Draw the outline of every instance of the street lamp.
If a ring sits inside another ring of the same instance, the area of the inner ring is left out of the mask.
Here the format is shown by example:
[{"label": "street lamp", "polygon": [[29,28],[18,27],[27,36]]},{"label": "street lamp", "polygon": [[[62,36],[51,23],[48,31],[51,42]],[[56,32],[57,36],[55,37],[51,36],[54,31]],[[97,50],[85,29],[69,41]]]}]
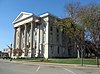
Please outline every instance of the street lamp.
[{"label": "street lamp", "polygon": [[7,45],[10,50],[10,55],[9,56],[11,62],[12,58],[11,59],[12,52],[12,43],[10,43],[10,45],[11,46]]},{"label": "street lamp", "polygon": [[[99,53],[97,49],[96,55],[96,63],[98,68],[99,66],[99,59],[98,56],[99,58]],[[98,50],[100,48],[97,47]]]},{"label": "street lamp", "polygon": [[12,53],[12,43],[10,43],[10,61],[12,61],[12,57],[11,59]]}]

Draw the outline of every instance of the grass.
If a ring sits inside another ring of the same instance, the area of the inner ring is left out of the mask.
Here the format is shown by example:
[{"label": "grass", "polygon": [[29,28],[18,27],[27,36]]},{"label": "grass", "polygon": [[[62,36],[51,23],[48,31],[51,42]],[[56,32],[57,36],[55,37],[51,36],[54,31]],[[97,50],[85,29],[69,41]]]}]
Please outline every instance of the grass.
[{"label": "grass", "polygon": [[36,62],[42,62],[44,60],[41,58],[16,58],[18,59],[14,59],[12,60],[19,61],[23,61]]},{"label": "grass", "polygon": [[[81,59],[49,59],[50,64],[51,63],[55,63],[66,64],[81,64]],[[83,64],[94,65],[96,65],[96,59],[83,59]],[[99,62],[100,64],[100,59]]]},{"label": "grass", "polygon": [[49,59],[48,63],[49,62],[52,63],[56,63],[69,64],[79,64],[81,62],[80,59]]},{"label": "grass", "polygon": [[[81,59],[73,58],[71,58],[59,59],[58,58],[56,59],[53,58],[53,59],[44,60],[43,58],[20,58],[22,59],[18,58],[20,59],[15,59],[13,60],[19,61],[23,61],[36,62],[42,62],[53,63],[66,64],[81,64]],[[96,65],[96,59],[83,59],[83,64],[94,65]],[[100,61],[99,59],[99,63],[100,65]]]}]

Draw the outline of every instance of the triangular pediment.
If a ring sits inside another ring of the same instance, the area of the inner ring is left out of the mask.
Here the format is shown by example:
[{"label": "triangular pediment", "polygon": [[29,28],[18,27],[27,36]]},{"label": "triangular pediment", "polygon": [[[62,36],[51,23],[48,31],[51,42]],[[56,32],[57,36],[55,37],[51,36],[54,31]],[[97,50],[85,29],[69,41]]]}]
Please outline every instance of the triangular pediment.
[{"label": "triangular pediment", "polygon": [[33,15],[32,13],[21,12],[16,18],[13,22],[14,23],[15,23],[24,19],[29,17]]}]

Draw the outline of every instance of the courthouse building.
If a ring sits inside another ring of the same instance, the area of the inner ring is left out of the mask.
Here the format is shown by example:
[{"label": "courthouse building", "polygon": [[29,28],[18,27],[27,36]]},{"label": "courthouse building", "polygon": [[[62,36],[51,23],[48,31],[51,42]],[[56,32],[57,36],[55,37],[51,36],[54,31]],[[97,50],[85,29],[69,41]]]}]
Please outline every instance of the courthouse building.
[{"label": "courthouse building", "polygon": [[[15,30],[14,37],[14,49],[20,49],[24,52],[21,53],[23,54],[19,56],[22,57],[42,57],[46,58],[59,57],[67,57],[76,56],[76,52],[75,50],[73,51],[71,50],[69,51],[66,44],[66,39],[67,41],[66,37],[67,37],[64,33],[60,31],[60,29],[56,27],[54,23],[54,19],[59,19],[59,18],[49,13],[45,13],[39,16],[36,15],[31,13],[21,12],[16,18],[13,22],[14,26],[14,32]],[[16,55],[12,56],[14,57],[18,56]]]}]

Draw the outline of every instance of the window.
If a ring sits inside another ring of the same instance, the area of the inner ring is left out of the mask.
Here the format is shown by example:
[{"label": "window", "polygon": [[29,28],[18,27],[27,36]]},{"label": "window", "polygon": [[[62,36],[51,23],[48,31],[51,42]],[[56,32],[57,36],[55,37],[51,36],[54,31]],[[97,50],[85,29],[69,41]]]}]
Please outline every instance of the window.
[{"label": "window", "polygon": [[27,32],[27,44],[30,48],[30,29],[28,29]]},{"label": "window", "polygon": [[59,51],[60,51],[58,46],[57,51],[59,55]]},{"label": "window", "polygon": [[46,40],[46,34],[47,33],[43,32],[43,44]]},{"label": "window", "polygon": [[22,31],[22,48],[24,48],[25,39],[24,32],[24,28]]},{"label": "window", "polygon": [[42,54],[44,54],[45,50],[45,45],[43,45],[42,48]]},{"label": "window", "polygon": [[51,46],[51,54],[53,54],[53,46]]},{"label": "window", "polygon": [[17,47],[19,44],[19,32],[17,30],[17,37],[18,35],[17,40]]},{"label": "window", "polygon": [[68,54],[70,57],[71,53],[71,48],[68,48]]},{"label": "window", "polygon": [[35,32],[35,37],[34,35],[35,43],[35,50],[37,47],[37,32]]},{"label": "window", "polygon": [[34,37],[36,42],[37,38],[37,32],[35,32],[35,36]]},{"label": "window", "polygon": [[63,54],[65,54],[65,51],[66,53],[64,46],[63,48]]},{"label": "window", "polygon": [[42,35],[43,39],[42,37],[43,41],[42,39],[43,43],[46,41],[46,25],[44,23],[43,28],[43,37]]},{"label": "window", "polygon": [[25,52],[25,56],[28,56],[28,50],[26,48]]},{"label": "window", "polygon": [[37,42],[35,40],[35,50],[37,47]]},{"label": "window", "polygon": [[53,40],[53,33],[50,33],[50,41],[52,44]]},{"label": "window", "polygon": [[59,33],[59,29],[57,27],[56,31],[57,29],[57,33]]},{"label": "window", "polygon": [[46,24],[44,24],[43,26],[43,30],[45,33],[46,29]]},{"label": "window", "polygon": [[51,25],[50,30],[51,32],[53,29]]},{"label": "window", "polygon": [[56,38],[58,44],[59,40],[59,34],[57,34],[57,40]]}]

